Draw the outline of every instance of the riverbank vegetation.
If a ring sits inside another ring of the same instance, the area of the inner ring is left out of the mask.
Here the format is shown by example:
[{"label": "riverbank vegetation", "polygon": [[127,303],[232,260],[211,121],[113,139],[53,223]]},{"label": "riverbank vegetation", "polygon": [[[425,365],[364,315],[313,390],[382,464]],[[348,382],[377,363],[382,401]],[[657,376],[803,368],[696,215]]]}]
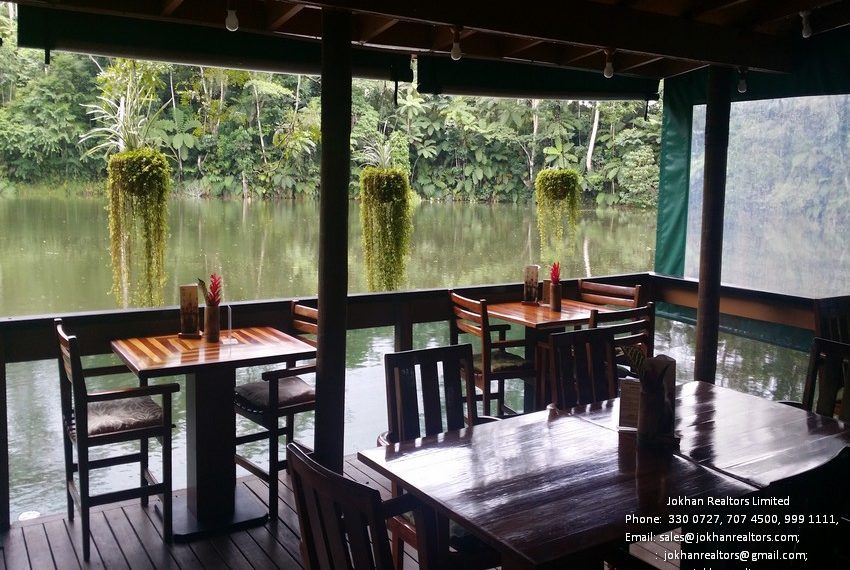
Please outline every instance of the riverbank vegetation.
[{"label": "riverbank vegetation", "polygon": [[[0,53],[0,193],[16,184],[104,179],[106,168],[105,153],[93,150],[99,141],[84,134],[104,126],[103,116],[119,116],[132,95],[119,88],[132,83],[145,87],[146,145],[160,149],[169,157],[176,189],[192,195],[216,197],[269,198],[315,197],[319,188],[320,125],[319,104],[321,85],[318,77],[143,62],[54,52],[47,67],[41,51],[16,48],[14,24],[5,8],[0,11],[0,27],[4,40]],[[354,79],[353,92],[351,197],[358,196],[362,154],[388,144],[409,175],[411,189],[423,199],[483,202],[531,202],[536,174],[548,166],[575,168],[579,173],[584,197],[600,204],[656,205],[661,106],[657,103],[564,101],[421,95],[412,84],[399,84],[397,95],[393,83]]]}]

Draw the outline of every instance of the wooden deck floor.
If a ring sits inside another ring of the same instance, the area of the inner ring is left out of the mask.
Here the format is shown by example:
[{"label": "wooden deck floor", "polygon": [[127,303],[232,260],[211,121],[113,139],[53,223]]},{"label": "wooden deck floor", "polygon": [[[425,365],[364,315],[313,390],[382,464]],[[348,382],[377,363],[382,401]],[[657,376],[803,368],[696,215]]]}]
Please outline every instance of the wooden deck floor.
[{"label": "wooden deck floor", "polygon": [[[184,544],[164,544],[161,535],[161,524],[153,508],[155,500],[145,509],[136,501],[92,509],[91,526],[93,538],[91,560],[86,564],[82,559],[79,516],[72,522],[61,514],[18,523],[2,536],[2,567],[12,570],[24,569],[43,570],[53,568],[62,570],[86,568],[131,569],[211,568],[216,569],[301,569],[298,523],[290,481],[283,471],[280,476],[278,520],[256,528]],[[390,496],[388,481],[351,457],[345,458],[345,476],[379,489],[386,499]],[[268,491],[265,484],[252,476],[238,481],[266,504]],[[409,553],[405,560],[405,569],[419,568],[416,561]]]}]

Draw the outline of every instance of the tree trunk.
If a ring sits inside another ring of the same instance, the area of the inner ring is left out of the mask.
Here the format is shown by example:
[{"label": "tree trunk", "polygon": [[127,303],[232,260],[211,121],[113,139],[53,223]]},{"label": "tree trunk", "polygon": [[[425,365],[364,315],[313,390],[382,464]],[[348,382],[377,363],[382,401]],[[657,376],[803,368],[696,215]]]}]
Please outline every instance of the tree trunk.
[{"label": "tree trunk", "polygon": [[243,201],[247,201],[250,197],[249,194],[247,176],[245,171],[243,169],[242,174],[242,195]]},{"label": "tree trunk", "polygon": [[298,110],[300,102],[300,91],[302,80],[302,75],[299,74],[297,77],[297,82],[294,101],[294,107],[292,125],[293,123],[293,131],[295,124],[295,120]]},{"label": "tree trunk", "polygon": [[[175,121],[175,132],[177,128],[176,119],[176,100],[173,82],[173,72],[169,69],[169,83],[173,113],[173,117]],[[182,183],[184,178],[183,173],[183,162],[180,149],[177,149],[176,155],[178,167],[178,180]]]},{"label": "tree trunk", "polygon": [[529,155],[529,173],[530,187],[534,187],[535,173],[536,151],[538,146],[537,142],[539,129],[539,109],[540,99],[531,99],[532,121],[532,138]]},{"label": "tree trunk", "polygon": [[591,134],[588,140],[588,147],[586,157],[586,172],[592,172],[592,159],[599,123],[600,113],[599,102],[594,102],[594,110]]},{"label": "tree trunk", "polygon": [[255,104],[257,115],[256,119],[258,131],[258,136],[261,149],[261,154],[264,165],[267,163],[265,147],[264,144],[262,127],[261,120],[261,108],[259,96],[256,86],[257,85],[253,85],[253,91],[255,100]]}]

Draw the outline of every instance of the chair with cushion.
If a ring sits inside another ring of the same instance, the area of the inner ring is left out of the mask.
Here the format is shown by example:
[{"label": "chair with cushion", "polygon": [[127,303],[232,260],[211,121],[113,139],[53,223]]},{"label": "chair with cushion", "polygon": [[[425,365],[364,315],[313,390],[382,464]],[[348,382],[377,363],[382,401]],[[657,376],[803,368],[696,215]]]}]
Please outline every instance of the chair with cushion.
[{"label": "chair with cushion", "polygon": [[578,330],[552,334],[549,338],[550,369],[552,370],[552,402],[560,409],[606,400],[617,396],[615,353],[613,333],[605,328]]},{"label": "chair with cushion", "polygon": [[810,352],[808,368],[801,402],[790,402],[786,401],[782,403],[831,417],[835,416],[844,421],[850,421],[850,406],[843,406],[840,397],[850,389],[850,345],[817,337],[813,341]]},{"label": "chair with cushion", "polygon": [[579,279],[578,282],[578,300],[588,303],[594,304],[619,306],[629,308],[635,308],[642,305],[642,289],[641,285],[627,286],[608,284]]},{"label": "chair with cushion", "polygon": [[[474,356],[475,384],[482,392],[484,415],[491,415],[490,401],[496,399],[496,415],[500,417],[513,411],[506,408],[504,400],[504,380],[509,379],[521,379],[534,386],[536,382],[536,373],[534,363],[512,352],[508,352],[507,348],[525,347],[525,340],[506,340],[505,329],[498,329],[498,339],[492,339],[494,330],[489,321],[486,300],[475,300],[466,298],[450,290],[450,298],[452,305],[452,314],[450,318],[450,344],[458,344],[460,333],[467,333],[480,339],[481,352]],[[492,385],[495,381],[496,387],[494,392]]]},{"label": "chair with cushion", "polygon": [[[269,448],[268,469],[264,469],[245,456],[237,453],[235,457],[236,463],[267,483],[269,487],[269,515],[272,522],[278,518],[278,472],[286,467],[286,460],[279,460],[279,438],[284,435],[286,444],[294,439],[294,414],[315,410],[315,392],[312,386],[302,379],[300,374],[315,373],[315,363],[300,364],[292,361],[287,363],[285,368],[268,371],[262,374],[262,381],[238,384],[235,391],[235,412],[257,424],[261,429],[236,436],[236,446],[267,439]],[[318,330],[318,310],[294,301],[291,306],[290,334],[298,335],[301,340],[315,346],[314,338]],[[285,418],[285,425],[280,425],[280,418]],[[277,402],[276,406],[270,406],[269,402]]]},{"label": "chair with cushion", "polygon": [[415,508],[415,502],[408,495],[383,502],[378,491],[329,470],[315,461],[304,446],[292,442],[287,445],[287,455],[301,535],[302,558],[307,570],[367,569],[393,570],[385,519]]},{"label": "chair with cushion", "polygon": [[[95,506],[138,498],[147,506],[150,495],[161,495],[163,537],[170,541],[172,533],[171,420],[171,395],[180,389],[177,383],[116,388],[99,391],[90,391],[86,381],[90,378],[126,373],[128,369],[124,365],[83,368],[78,338],[67,333],[61,319],[54,319],[59,349],[58,356],[68,512],[69,521],[74,519],[74,503],[79,507],[81,518],[83,559],[88,561],[90,557],[90,509]],[[140,463],[140,487],[92,495],[90,487],[90,471],[129,463]],[[140,451],[93,459],[89,451],[98,446],[139,441]],[[148,442],[149,438],[157,438],[162,444],[162,483],[149,470]],[[161,397],[161,405],[152,400],[152,396]],[[74,472],[78,473],[79,485],[74,480]],[[76,447],[76,462],[73,454]]]},{"label": "chair with cushion", "polygon": [[[496,420],[490,416],[478,416],[473,378],[473,357],[471,344],[463,344],[406,351],[386,354],[385,359],[388,423],[388,431],[379,436],[378,445],[386,445]],[[451,561],[463,568],[487,568],[498,565],[498,556],[455,524],[450,524],[450,543],[457,552]],[[393,517],[387,521],[392,535],[392,554],[397,567],[401,567],[404,543],[417,547],[416,526],[410,515]],[[403,490],[393,484],[393,496],[402,496]],[[422,402],[421,410],[419,404],[419,394]]]},{"label": "chair with cushion", "polygon": [[614,343],[617,354],[618,364],[628,367],[628,371],[618,367],[619,376],[639,376],[640,367],[645,359],[654,356],[655,310],[654,303],[650,302],[642,307],[606,312],[592,310],[589,322],[589,328],[604,327],[614,335]]}]

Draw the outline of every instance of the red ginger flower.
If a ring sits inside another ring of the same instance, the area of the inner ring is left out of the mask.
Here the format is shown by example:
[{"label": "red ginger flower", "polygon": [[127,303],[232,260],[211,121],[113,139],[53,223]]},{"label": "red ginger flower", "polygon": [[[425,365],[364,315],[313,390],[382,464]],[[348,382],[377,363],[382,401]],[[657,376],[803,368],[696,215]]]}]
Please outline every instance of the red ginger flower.
[{"label": "red ginger flower", "polygon": [[221,301],[221,297],[222,277],[216,273],[210,274],[210,285],[208,290],[205,282],[199,278],[198,283],[202,290],[205,300],[206,306],[218,306]]},{"label": "red ginger flower", "polygon": [[560,280],[560,263],[556,261],[552,264],[550,272],[550,281],[553,283],[558,283]]}]

